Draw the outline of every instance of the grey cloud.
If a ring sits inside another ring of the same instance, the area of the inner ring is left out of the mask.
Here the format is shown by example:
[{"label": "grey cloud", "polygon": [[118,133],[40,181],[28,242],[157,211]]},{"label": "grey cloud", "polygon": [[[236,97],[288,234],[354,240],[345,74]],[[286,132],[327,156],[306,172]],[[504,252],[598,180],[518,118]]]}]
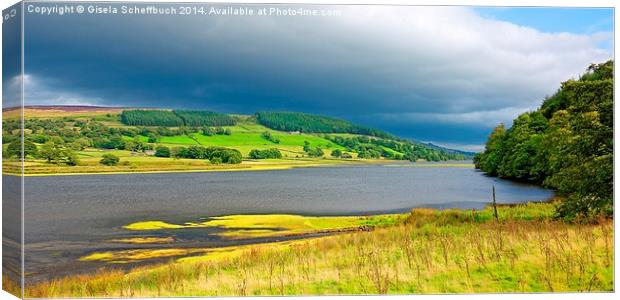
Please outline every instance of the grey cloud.
[{"label": "grey cloud", "polygon": [[[401,132],[418,132],[420,122],[437,122],[437,126],[455,124],[474,126],[478,132],[539,105],[544,97],[553,93],[562,81],[579,75],[590,63],[603,61],[612,57],[608,50],[598,48],[596,44],[612,38],[609,33],[600,32],[589,35],[543,33],[533,29],[479,16],[474,10],[462,7],[336,6],[343,11],[343,17],[119,17],[68,17],[64,18],[29,17],[31,49],[27,53],[27,73],[43,81],[49,76],[56,79],[44,88],[67,93],[77,99],[86,95],[101,104],[154,106],[203,107],[233,112],[249,113],[262,109],[295,110],[326,114],[353,120],[372,120],[378,115],[387,116],[404,127],[378,126]],[[481,134],[471,135],[470,144],[482,142]],[[61,40],[67,33],[74,37],[72,41]],[[50,60],[52,53],[57,60]]]}]

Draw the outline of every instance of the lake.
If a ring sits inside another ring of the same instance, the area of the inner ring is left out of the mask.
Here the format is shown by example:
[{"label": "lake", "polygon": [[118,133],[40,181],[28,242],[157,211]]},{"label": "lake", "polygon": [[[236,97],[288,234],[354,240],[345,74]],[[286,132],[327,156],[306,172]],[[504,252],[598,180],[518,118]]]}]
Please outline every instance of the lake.
[{"label": "lake", "polygon": [[[356,215],[407,211],[414,207],[461,208],[481,208],[491,201],[492,185],[496,186],[498,203],[513,203],[549,200],[555,193],[539,187],[488,177],[472,168],[454,167],[417,167],[410,165],[376,165],[310,168],[272,171],[99,175],[25,177],[25,214],[26,272],[31,274],[30,281],[97,269],[101,263],[76,262],[79,257],[97,251],[145,247],[152,246],[128,245],[107,242],[113,238],[126,237],[142,233],[123,230],[122,226],[136,221],[159,220],[170,222],[197,221],[205,217],[235,214],[262,214],[279,213],[311,215]],[[213,229],[201,229],[175,230],[176,242],[172,245],[155,245],[151,247],[198,247],[260,242],[256,240],[248,241],[228,241],[213,235]],[[4,176],[2,180],[17,180],[17,177]]]}]

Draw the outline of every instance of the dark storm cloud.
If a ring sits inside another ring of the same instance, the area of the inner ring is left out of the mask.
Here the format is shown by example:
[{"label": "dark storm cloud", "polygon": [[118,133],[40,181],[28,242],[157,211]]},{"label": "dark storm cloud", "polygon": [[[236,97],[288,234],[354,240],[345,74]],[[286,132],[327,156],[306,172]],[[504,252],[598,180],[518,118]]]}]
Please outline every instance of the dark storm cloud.
[{"label": "dark storm cloud", "polygon": [[562,80],[579,75],[589,63],[602,61],[610,57],[608,50],[598,49],[595,44],[610,38],[609,32],[586,35],[541,33],[533,29],[480,17],[473,10],[453,7],[340,7],[342,17],[246,17],[81,15],[43,16],[27,14],[26,41],[27,104],[63,103],[212,109],[225,112],[252,113],[258,110],[286,110],[316,113],[340,117],[381,128],[403,136],[449,144],[480,144],[491,127],[499,122],[507,122],[519,113],[537,106],[545,95],[552,94]]}]

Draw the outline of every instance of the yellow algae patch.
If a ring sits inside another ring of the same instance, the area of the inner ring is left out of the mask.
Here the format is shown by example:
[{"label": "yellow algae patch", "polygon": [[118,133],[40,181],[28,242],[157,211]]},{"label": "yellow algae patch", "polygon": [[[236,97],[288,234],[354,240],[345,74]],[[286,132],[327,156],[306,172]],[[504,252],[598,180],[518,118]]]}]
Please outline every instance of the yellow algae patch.
[{"label": "yellow algae patch", "polygon": [[173,248],[171,249],[138,249],[102,252],[97,252],[80,258],[79,261],[100,261],[112,263],[124,263],[135,262],[150,259],[171,257],[178,256],[188,255],[202,252],[206,249],[189,249]]},{"label": "yellow algae patch", "polygon": [[111,242],[120,243],[139,244],[145,244],[166,243],[170,243],[174,241],[174,237],[133,237],[135,238],[131,238],[113,239],[108,241]]},{"label": "yellow algae patch", "polygon": [[402,219],[402,215],[382,215],[366,217],[367,216],[341,216],[319,217],[283,214],[272,214],[268,215],[235,215],[214,217],[207,221],[199,223],[172,224],[161,221],[149,221],[133,223],[122,227],[129,230],[147,230],[170,229],[198,228],[216,227],[227,230],[216,234],[224,237],[237,239],[242,238],[272,237],[313,233],[323,231],[340,230],[356,228],[362,226],[376,226],[391,225]]},{"label": "yellow algae patch", "polygon": [[334,230],[358,227],[362,225],[363,217],[310,217],[295,215],[233,215],[231,216],[217,217],[212,220],[207,222],[210,226],[218,226],[229,230],[218,234],[221,236],[233,238],[270,237],[287,235],[302,234],[325,230]]},{"label": "yellow algae patch", "polygon": [[183,225],[173,224],[161,221],[145,221],[141,222],[137,222],[127,225],[123,226],[124,229],[133,230],[148,230],[169,229],[178,229],[192,227],[196,227],[195,224],[187,224]]},{"label": "yellow algae patch", "polygon": [[80,260],[83,261],[104,261],[109,260],[114,258],[114,254],[111,252],[100,252],[98,253],[93,253],[87,256],[81,257]]}]

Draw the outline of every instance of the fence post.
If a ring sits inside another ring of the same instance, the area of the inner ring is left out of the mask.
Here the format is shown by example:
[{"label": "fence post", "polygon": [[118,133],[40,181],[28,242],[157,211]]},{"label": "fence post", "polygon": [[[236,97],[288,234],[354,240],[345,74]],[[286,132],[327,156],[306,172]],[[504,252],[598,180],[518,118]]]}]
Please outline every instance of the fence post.
[{"label": "fence post", "polygon": [[492,205],[493,203],[494,216],[497,222],[499,222],[498,211],[497,212],[496,196],[495,187],[493,184],[492,188],[492,192],[493,200]]}]

